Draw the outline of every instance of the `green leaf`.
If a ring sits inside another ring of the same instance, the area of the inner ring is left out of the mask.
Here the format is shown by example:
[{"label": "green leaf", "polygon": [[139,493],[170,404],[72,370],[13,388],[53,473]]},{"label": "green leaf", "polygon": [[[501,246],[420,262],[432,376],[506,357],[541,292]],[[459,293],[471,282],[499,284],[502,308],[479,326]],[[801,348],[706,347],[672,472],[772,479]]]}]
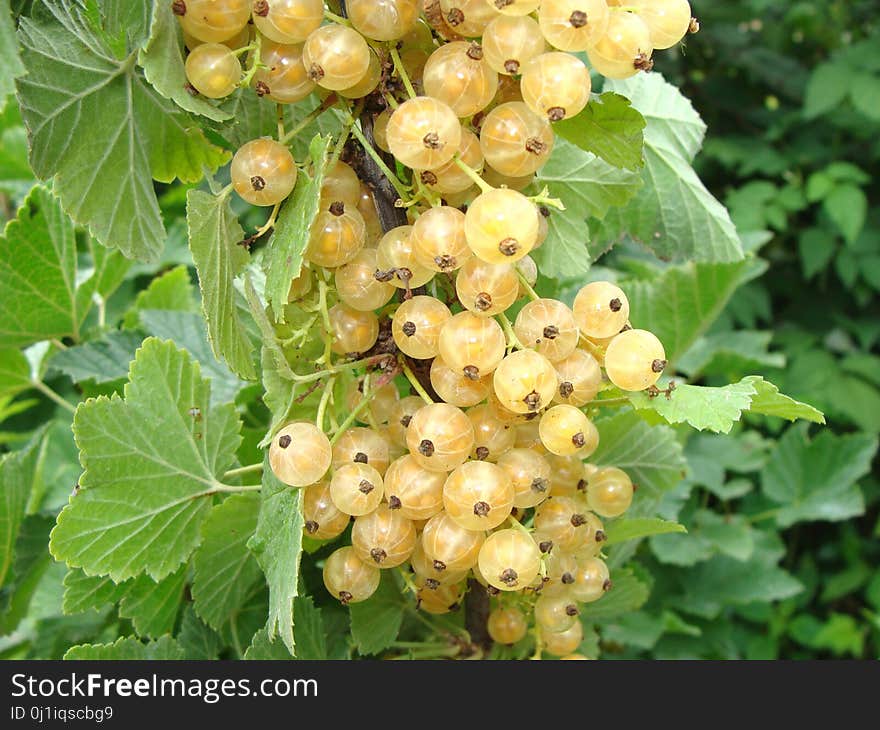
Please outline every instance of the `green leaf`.
[{"label": "green leaf", "polygon": [[204,320],[201,315],[193,312],[166,310],[145,310],[140,313],[140,321],[147,332],[161,339],[172,340],[199,362],[203,375],[211,379],[211,404],[220,404],[234,401],[237,394],[246,384],[231,371],[228,366],[216,359],[209,344]]},{"label": "green leaf", "polygon": [[98,339],[59,351],[49,361],[50,366],[59,370],[69,376],[76,383],[90,380],[100,384],[118,380],[127,376],[130,364],[143,340],[139,333],[128,330],[107,332]]},{"label": "green leaf", "polygon": [[808,119],[813,119],[838,107],[844,100],[848,94],[853,72],[848,65],[834,62],[826,62],[815,67],[807,83],[806,87],[803,114]]},{"label": "green leaf", "polygon": [[294,639],[294,600],[298,593],[299,567],[302,549],[303,518],[301,510],[302,490],[290,488],[275,477],[269,465],[268,456],[264,464],[260,508],[256,532],[247,545],[255,555],[267,579],[270,593],[270,602],[267,628],[269,640],[274,640],[276,633],[280,636],[290,653],[296,655]]},{"label": "green leaf", "polygon": [[193,608],[190,604],[184,612],[179,634],[176,638],[185,653],[187,659],[196,660],[208,660],[217,659],[223,647],[221,639],[218,634],[205,624],[200,621]]},{"label": "green leaf", "polygon": [[351,633],[358,651],[362,655],[376,654],[388,648],[397,638],[403,618],[404,604],[400,591],[388,570],[383,572],[382,579],[375,594],[367,601],[351,605],[350,609],[351,625]]},{"label": "green leaf", "polygon": [[5,106],[8,98],[15,90],[14,82],[25,70],[20,58],[13,20],[11,14],[9,0],[0,0],[0,112]]},{"label": "green leaf", "polygon": [[85,285],[77,286],[77,252],[74,226],[61,209],[60,204],[45,187],[39,186],[33,189],[18,211],[17,218],[7,224],[0,246],[0,346],[22,346],[46,339],[69,337],[78,339],[80,327],[89,309],[90,289]]},{"label": "green leaf", "polygon": [[629,540],[670,533],[687,533],[687,529],[681,524],[657,518],[623,518],[609,523],[605,529],[607,539],[604,545],[609,546]]},{"label": "green leaf", "polygon": [[188,566],[183,564],[176,572],[157,582],[145,575],[140,576],[132,581],[120,602],[119,615],[131,619],[138,636],[156,638],[173,630],[183,594],[187,576]]},{"label": "green leaf", "polygon": [[311,597],[297,596],[294,602],[294,611],[296,618],[295,634],[296,640],[296,658],[302,660],[327,660],[326,640],[321,610],[313,605]]},{"label": "green leaf", "polygon": [[648,516],[653,516],[653,505],[646,513],[639,509],[640,503],[658,499],[677,484],[683,478],[685,464],[681,448],[672,429],[664,426],[651,426],[633,412],[629,411],[596,421],[600,436],[599,446],[590,459],[590,463],[600,466],[615,466],[627,472],[633,482],[639,484],[633,508],[628,513],[629,518]]},{"label": "green leaf", "polygon": [[139,312],[149,309],[194,312],[198,311],[195,290],[190,279],[188,267],[184,266],[178,266],[153,279],[147,288],[139,292],[132,307],[126,314],[124,320],[124,325],[129,328],[136,328],[139,323]]},{"label": "green leaf", "polygon": [[853,244],[863,229],[866,221],[868,206],[867,197],[862,189],[854,185],[846,184],[837,186],[823,201],[823,207],[842,234],[848,244]]},{"label": "green leaf", "polygon": [[650,585],[638,576],[630,568],[622,568],[611,572],[612,588],[596,602],[580,606],[580,621],[587,623],[612,617],[616,617],[627,612],[638,610],[647,600],[650,593]]},{"label": "green leaf", "polygon": [[256,528],[260,502],[258,495],[252,494],[233,495],[212,509],[202,526],[202,541],[194,556],[194,573],[192,589],[195,611],[208,625],[219,630],[229,619],[231,614],[244,605],[252,585],[261,575],[259,566],[247,547],[247,541],[253,535]]},{"label": "green leaf", "polygon": [[612,211],[602,224],[601,241],[614,241],[626,232],[663,258],[684,259],[705,262],[733,262],[743,258],[742,244],[726,209],[708,191],[690,165],[704,140],[705,125],[688,100],[658,73],[639,75],[628,80],[607,82],[606,87],[631,99],[634,107],[646,117],[644,187],[624,208]]},{"label": "green leaf", "polygon": [[23,62],[28,72],[17,81],[22,117],[30,132],[32,168],[42,180],[54,179],[54,189],[73,218],[86,226],[101,243],[120,249],[128,257],[152,262],[159,259],[166,236],[151,178],[167,183],[177,178],[188,183],[201,179],[204,167],[214,170],[228,159],[228,154],[210,144],[200,130],[170,102],[157,94],[136,72],[136,49],[122,60],[115,55],[104,34],[97,32],[80,5],[69,0],[53,3],[38,0],[30,18],[22,18],[19,29]]},{"label": "green leaf", "polygon": [[39,447],[46,429],[43,428],[33,437],[24,449],[4,455],[0,461],[0,587],[6,585],[15,557],[16,544],[31,492],[40,451]]},{"label": "green leaf", "polygon": [[202,309],[207,322],[209,339],[216,357],[225,360],[236,374],[246,379],[256,379],[256,373],[252,355],[254,347],[248,336],[235,304],[234,278],[245,268],[249,258],[247,250],[238,244],[245,236],[231,209],[228,195],[216,196],[197,190],[187,192],[187,220],[190,248],[198,273],[202,299]]},{"label": "green leaf", "polygon": [[535,253],[542,274],[552,278],[572,278],[588,272],[591,262],[603,252],[590,246],[589,233],[586,221],[589,217],[603,218],[611,206],[623,205],[632,198],[642,183],[639,174],[618,169],[589,153],[585,152],[561,137],[556,142],[550,158],[538,174],[536,182],[539,187],[547,187],[551,196],[560,199],[566,207],[565,211],[552,210],[549,219],[549,231],[547,241]]},{"label": "green leaf", "polygon": [[210,507],[211,497],[220,486],[218,480],[233,461],[240,439],[240,423],[232,405],[210,407],[210,383],[201,377],[198,365],[172,344],[149,338],[137,353],[123,397],[91,399],[79,405],[74,420],[74,432],[84,470],[80,483],[81,488],[60,514],[49,545],[53,556],[73,567],[81,567],[89,574],[109,575],[116,582],[146,572],[156,581],[172,573],[191,553],[199,541],[199,528]]},{"label": "green leaf", "polygon": [[694,380],[701,374],[741,375],[746,372],[752,372],[767,368],[783,368],[787,362],[783,353],[767,352],[773,337],[773,332],[737,330],[719,332],[699,338],[676,362],[676,369]]},{"label": "green leaf", "polygon": [[759,376],[748,376],[739,382],[721,387],[679,385],[667,396],[663,395],[652,397],[645,392],[629,393],[628,398],[636,409],[654,411],[670,423],[687,423],[699,431],[706,430],[723,433],[728,433],[744,412],[775,416],[791,421],[802,419],[824,424],[824,416],[816,409],[779,393],[778,388]]},{"label": "green leaf", "polygon": [[709,559],[714,555],[720,553],[741,561],[749,560],[753,554],[755,541],[754,531],[746,518],[737,515],[723,516],[709,510],[699,510],[688,519],[683,517],[689,526],[689,535],[665,535],[651,537],[650,544],[652,551],[660,562],[680,566],[692,566]]},{"label": "green leaf", "polygon": [[877,437],[866,434],[837,435],[829,431],[823,431],[813,440],[809,439],[806,428],[793,427],[781,438],[761,474],[762,490],[768,498],[780,505],[776,520],[780,526],[787,527],[798,522],[823,520],[838,521],[861,515],[865,508],[862,494],[856,482],[870,472],[872,460],[877,450]]},{"label": "green leaf", "polygon": [[668,360],[675,363],[709,327],[718,317],[742,280],[746,267],[744,262],[729,264],[690,264],[668,268],[649,278],[621,282],[629,300],[633,326],[653,331],[663,343]]},{"label": "green leaf", "polygon": [[[656,516],[661,499],[684,478],[686,463],[682,454],[682,449],[672,429],[666,426],[651,426],[632,411],[624,411],[613,416],[596,421],[600,436],[599,446],[589,461],[598,466],[615,466],[625,471],[638,487],[632,506],[628,511],[628,519]],[[609,563],[613,570],[625,563],[638,547],[639,540],[629,540],[614,547],[610,554]]]},{"label": "green leaf", "polygon": [[848,654],[856,658],[862,658],[864,649],[865,627],[860,625],[851,615],[832,612],[827,621],[823,623],[810,614],[803,614],[794,618],[788,628],[789,635],[801,644],[816,650],[827,650],[836,656],[840,656]]},{"label": "green leaf", "polygon": [[119,584],[115,583],[107,576],[90,576],[79,569],[69,569],[64,579],[63,610],[65,614],[77,614],[91,609],[100,610],[109,604],[115,604],[123,597],[132,581],[127,581]]},{"label": "green leaf", "polygon": [[174,16],[169,2],[154,2],[152,20],[149,39],[137,58],[146,78],[159,94],[172,101],[184,110],[201,115],[219,123],[230,118],[229,114],[200,96],[195,96],[188,91],[179,25]]},{"label": "green leaf", "polygon": [[30,366],[23,352],[14,348],[0,348],[0,397],[12,396],[31,387]]},{"label": "green leaf", "polygon": [[644,131],[646,124],[645,118],[631,104],[629,99],[613,92],[607,92],[592,99],[583,112],[576,117],[562,120],[553,125],[556,133],[586,151],[595,154],[614,167],[638,170],[643,164]]},{"label": "green leaf", "polygon": [[14,560],[11,571],[7,572],[5,584],[0,591],[0,635],[5,636],[11,634],[30,613],[30,606],[43,578],[50,566],[51,560],[46,548],[47,540],[52,521],[45,517],[34,515],[23,518],[20,524],[14,548]]},{"label": "green leaf", "polygon": [[133,637],[123,637],[111,644],[85,644],[72,647],[64,655],[64,660],[153,660],[181,660],[185,658],[184,651],[176,641],[170,637],[164,636],[158,640],[144,643]]},{"label": "green leaf", "polygon": [[709,618],[715,617],[726,607],[733,605],[744,605],[754,602],[770,602],[786,599],[804,590],[802,584],[788,572],[778,567],[777,563],[784,554],[784,548],[775,534],[757,533],[754,550],[750,559],[745,562],[720,554],[680,574],[685,591],[679,603],[680,610]]},{"label": "green leaf", "polygon": [[880,76],[857,72],[852,75],[850,86],[850,99],[856,109],[861,113],[875,122],[880,121],[880,111],[875,102],[880,94]]},{"label": "green leaf", "polygon": [[310,144],[310,156],[313,167],[311,176],[304,171],[300,171],[294,191],[282,208],[263,260],[263,268],[266,274],[265,297],[272,307],[277,321],[281,321],[288,298],[291,281],[299,275],[303,260],[303,254],[308,243],[311,226],[319,210],[320,193],[328,151],[332,140],[329,136],[316,136]]},{"label": "green leaf", "polygon": [[246,660],[266,661],[271,660],[290,660],[294,658],[282,640],[274,641],[269,638],[267,629],[264,627],[257,631],[254,635],[243,657]]}]

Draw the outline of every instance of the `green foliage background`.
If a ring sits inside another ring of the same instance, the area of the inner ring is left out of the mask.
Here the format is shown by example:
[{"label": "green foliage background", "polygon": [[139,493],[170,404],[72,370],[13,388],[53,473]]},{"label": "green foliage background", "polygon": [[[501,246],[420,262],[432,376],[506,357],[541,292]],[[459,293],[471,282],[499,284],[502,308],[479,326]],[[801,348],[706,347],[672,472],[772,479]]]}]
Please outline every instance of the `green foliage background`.
[{"label": "green foliage background", "polygon": [[[629,98],[645,118],[645,177],[632,157],[633,127],[624,100],[607,94],[590,106],[597,126],[618,113],[629,122],[618,137],[608,137],[587,166],[577,128],[567,129],[541,181],[569,204],[569,213],[552,218],[551,243],[541,253],[541,293],[570,299],[586,279],[611,278],[623,282],[640,325],[655,330],[688,383],[674,401],[629,398],[634,408],[600,421],[602,443],[594,461],[622,466],[642,486],[632,519],[609,528],[614,591],[584,611],[585,653],[611,658],[877,658],[880,651],[880,484],[872,467],[880,424],[880,208],[876,207],[880,133],[880,35],[874,2],[697,2],[692,3],[704,29],[679,52],[657,54],[658,70],[688,98],[679,97],[658,74],[604,87]],[[189,184],[225,161],[231,148],[275,123],[270,112],[235,101],[205,108],[177,94],[161,43],[149,43],[129,65],[127,28],[149,28],[149,18],[129,14],[141,4],[92,0],[81,5],[106,19],[65,30],[35,24],[24,33],[22,99],[42,98],[45,109],[23,104],[25,122],[58,111],[34,89],[57,78],[39,53],[53,47],[58,58],[102,48],[89,78],[68,77],[70,85],[100,83],[113,98],[139,99],[141,114],[107,107],[103,131],[123,129],[115,159],[136,153],[130,168],[93,168],[95,188],[70,179],[96,152],[87,146],[62,156],[71,125],[38,136],[31,167],[22,115],[13,101],[0,114],[0,214],[8,223],[0,249],[0,449],[0,642],[3,658],[288,658],[295,638],[299,658],[338,658],[381,653],[396,637],[420,639],[420,629],[388,575],[374,599],[347,612],[324,595],[315,563],[327,549],[306,540],[303,566],[275,558],[300,552],[299,494],[267,479],[261,495],[242,493],[218,502],[216,490],[227,468],[262,460],[259,442],[291,394],[281,377],[255,386],[254,343],[262,336],[262,369],[283,360],[254,289],[235,290],[232,279],[249,264],[241,248],[215,245],[243,237],[233,213],[251,230],[260,218]],[[186,506],[149,546],[127,538],[149,508],[178,501]],[[138,470],[137,481],[113,495],[116,462],[146,459],[152,448],[166,455],[167,473]],[[21,70],[11,24],[0,23],[0,93],[5,99]],[[126,255],[102,247],[64,215],[59,200],[102,241],[123,226],[138,227]],[[770,418],[774,414],[817,420],[811,408],[778,397],[770,384],[826,413],[828,428]],[[46,549],[50,533],[75,484],[83,490],[52,536],[56,563]],[[125,454],[113,442],[113,432],[135,434],[142,423],[167,425],[131,439]],[[119,217],[102,218],[108,197],[122,201]],[[55,180],[52,193],[35,185],[34,170]],[[193,265],[217,276],[198,290]],[[670,532],[655,516],[687,526],[688,534]],[[107,395],[71,417],[74,402]],[[322,127],[304,135],[296,159],[305,159],[309,139]],[[590,229],[587,257],[581,245],[584,216]],[[62,37],[86,38],[81,47],[59,44]],[[269,294],[286,282],[256,281]],[[702,129],[690,103],[709,128],[701,154]],[[203,132],[178,107],[203,118]],[[28,11],[31,3],[13,0],[11,11]],[[153,176],[158,194],[140,189]],[[132,488],[146,496],[131,505]]]}]

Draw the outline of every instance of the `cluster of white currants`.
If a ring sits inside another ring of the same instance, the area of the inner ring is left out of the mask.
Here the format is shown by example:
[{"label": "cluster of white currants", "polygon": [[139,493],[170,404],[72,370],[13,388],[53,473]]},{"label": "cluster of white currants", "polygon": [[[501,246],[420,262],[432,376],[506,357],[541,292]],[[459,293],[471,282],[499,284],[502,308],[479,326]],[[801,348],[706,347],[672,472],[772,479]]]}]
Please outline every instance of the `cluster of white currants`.
[{"label": "cluster of white currants", "polygon": [[[380,103],[371,128],[379,151],[364,148],[372,159],[391,154],[410,198],[401,202],[408,223],[383,231],[371,189],[336,154],[324,174],[319,212],[311,227],[303,272],[291,283],[288,307],[299,307],[319,284],[329,350],[339,357],[327,372],[370,368],[363,356],[379,349],[384,359],[379,386],[354,380],[345,405],[361,424],[327,435],[320,409],[317,424],[295,420],[272,438],[268,460],[277,479],[292,487],[303,487],[304,532],[315,540],[333,541],[351,526],[351,546],[340,547],[325,560],[323,575],[328,592],[345,604],[367,600],[376,590],[382,569],[400,568],[422,611],[441,614],[459,607],[472,576],[493,596],[487,631],[496,642],[511,644],[525,637],[533,616],[541,646],[550,654],[574,658],[582,637],[577,604],[597,600],[612,586],[602,556],[603,520],[616,518],[629,508],[635,488],[626,472],[585,462],[598,447],[599,432],[584,411],[608,383],[628,392],[653,388],[666,365],[663,346],[652,333],[630,327],[628,297],[615,283],[591,282],[579,291],[572,306],[535,294],[537,267],[529,254],[544,243],[548,230],[546,199],[523,192],[554,149],[553,122],[577,115],[590,101],[589,69],[573,52],[586,51],[592,66],[607,77],[622,78],[650,68],[653,49],[670,47],[695,27],[687,0],[426,0],[347,0],[346,19],[326,12],[321,0],[178,0],[173,4],[189,49],[187,79],[200,94],[221,99],[241,83],[240,54],[251,54],[247,81],[258,94],[280,104],[295,103],[315,92],[342,106],[367,95]],[[261,137],[242,146],[232,159],[232,186],[253,205],[278,206],[294,189],[298,168],[285,142]],[[505,312],[526,297],[512,323]]]}]

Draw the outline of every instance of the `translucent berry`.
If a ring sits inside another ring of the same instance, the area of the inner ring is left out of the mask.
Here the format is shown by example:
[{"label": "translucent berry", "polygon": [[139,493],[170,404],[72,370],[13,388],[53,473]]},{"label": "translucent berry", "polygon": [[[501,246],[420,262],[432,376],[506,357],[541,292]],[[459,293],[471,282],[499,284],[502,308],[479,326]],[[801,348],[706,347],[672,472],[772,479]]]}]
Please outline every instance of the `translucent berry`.
[{"label": "translucent berry", "polygon": [[372,467],[363,463],[351,463],[342,466],[335,470],[330,483],[330,492],[332,500],[336,507],[345,514],[356,516],[368,514],[374,511],[381,503],[384,492],[384,484],[381,475]]},{"label": "translucent berry", "polygon": [[387,232],[378,243],[377,250],[377,263],[383,278],[388,277],[388,282],[393,286],[401,289],[414,288],[424,285],[434,277],[434,271],[423,266],[417,262],[413,249],[411,237],[412,226],[405,225],[397,227]]},{"label": "translucent berry", "polygon": [[502,361],[495,371],[493,381],[495,393],[502,406],[515,413],[525,414],[536,413],[550,404],[557,388],[556,373],[551,363],[542,355],[532,350],[521,350],[510,354]]},{"label": "translucent berry", "polygon": [[587,284],[578,291],[573,304],[574,319],[582,333],[589,337],[607,338],[612,337],[621,331],[628,319],[630,311],[629,301],[622,290],[610,282],[598,281]]},{"label": "translucent berry", "polygon": [[376,590],[380,581],[380,573],[379,569],[364,562],[357,555],[353,547],[347,546],[338,549],[326,559],[323,571],[323,580],[328,592],[344,604],[356,603],[368,599]]},{"label": "translucent berry", "polygon": [[420,215],[413,226],[410,236],[414,254],[418,264],[435,272],[450,272],[459,268],[472,255],[465,236],[465,214],[450,206],[440,206],[431,208]]},{"label": "translucent berry", "polygon": [[487,538],[480,551],[478,561],[480,571],[489,584],[501,591],[515,591],[529,585],[538,575],[541,565],[540,551],[532,538],[525,532],[519,529],[503,529],[493,533]]},{"label": "translucent berry", "polygon": [[554,402],[557,402],[580,407],[592,401],[598,393],[602,383],[602,374],[598,361],[587,351],[580,349],[576,349],[567,357],[554,363],[558,377],[559,383]]},{"label": "translucent berry", "polygon": [[370,51],[365,40],[357,31],[342,25],[331,24],[322,26],[310,33],[304,44],[303,53],[303,62],[312,80],[318,85],[331,90],[345,89],[357,83],[367,72],[370,60]]},{"label": "translucent berry", "polygon": [[356,310],[345,304],[337,304],[330,308],[329,316],[333,337],[331,348],[334,352],[342,355],[367,352],[378,340],[379,329],[378,319],[373,312],[365,312]]},{"label": "translucent berry", "polygon": [[476,315],[469,311],[464,311],[452,316],[441,328],[438,344],[440,355],[448,366],[470,379],[477,380],[492,373],[505,356],[506,343],[502,327],[493,319]]},{"label": "translucent berry", "polygon": [[396,567],[410,558],[417,541],[416,530],[411,520],[402,515],[400,511],[382,503],[371,513],[356,518],[351,533],[352,544],[359,558],[365,562],[374,564],[381,569]]},{"label": "translucent berry", "polygon": [[518,508],[528,508],[536,506],[549,497],[551,466],[545,457],[531,449],[514,448],[503,454],[498,458],[497,465],[505,471],[511,480],[514,488],[514,506]]},{"label": "translucent berry", "polygon": [[277,43],[302,43],[312,31],[317,30],[324,18],[324,3],[320,0],[258,0],[254,5],[254,25],[261,35]]},{"label": "translucent berry", "polygon": [[500,606],[490,613],[487,622],[487,630],[493,641],[501,644],[512,645],[524,638],[528,629],[528,622],[522,611],[513,606],[507,607]]},{"label": "translucent berry", "polygon": [[392,318],[392,331],[395,343],[404,354],[417,359],[428,359],[436,356],[439,351],[439,339],[442,328],[452,316],[447,306],[435,298],[425,295],[418,295],[402,303]]},{"label": "translucent berry", "polygon": [[626,391],[640,391],[654,385],[659,379],[667,364],[665,352],[662,344],[655,335],[645,330],[631,329],[618,334],[607,346],[605,354],[605,369],[609,379],[619,388]]},{"label": "translucent berry", "polygon": [[415,28],[419,15],[419,3],[415,0],[347,0],[346,5],[347,14],[355,29],[368,38],[379,41],[388,41],[400,39]]},{"label": "translucent berry", "polygon": [[459,117],[468,117],[484,109],[492,100],[495,95],[498,84],[497,74],[484,60],[481,46],[473,42],[456,41],[442,45],[433,52],[426,63],[422,77],[425,94],[444,103]]},{"label": "translucent berry", "polygon": [[541,417],[539,426],[542,443],[551,453],[564,456],[577,454],[584,459],[597,449],[599,438],[598,430],[582,411],[573,406],[563,404],[554,406],[547,410]]},{"label": "translucent berry", "polygon": [[305,534],[316,540],[330,540],[340,535],[349,524],[350,516],[341,511],[336,507],[331,498],[328,480],[324,479],[319,482],[308,487],[304,490],[302,500],[302,508]]},{"label": "translucent berry", "polygon": [[468,410],[467,415],[474,428],[475,438],[472,458],[482,461],[495,462],[514,446],[516,435],[515,428],[499,419],[491,405],[480,405]]},{"label": "translucent berry", "polygon": [[514,190],[499,188],[481,194],[469,207],[465,217],[465,234],[467,243],[475,255],[482,260],[493,264],[514,263],[529,253],[537,239],[538,227],[538,213],[533,203],[520,193]]},{"label": "translucent berry", "polygon": [[314,90],[315,85],[309,76],[302,59],[302,45],[287,45],[264,41],[261,47],[260,62],[266,68],[259,68],[254,75],[252,86],[259,95],[277,103],[286,104],[295,103],[304,99]]},{"label": "translucent berry", "polygon": [[548,42],[559,50],[572,52],[585,51],[594,46],[605,33],[609,22],[609,10],[605,0],[543,0],[538,16],[541,31]]},{"label": "translucent berry", "polygon": [[476,565],[480,550],[485,540],[485,532],[468,530],[462,527],[444,511],[429,520],[422,531],[421,540],[425,555],[437,572],[454,572],[468,570]]},{"label": "translucent berry", "polygon": [[650,70],[653,65],[650,59],[653,52],[650,29],[640,15],[620,9],[610,11],[608,26],[605,33],[587,52],[591,66],[604,76],[614,79],[624,79],[633,76],[641,70]]},{"label": "translucent berry", "polygon": [[412,520],[422,520],[431,518],[443,510],[442,495],[446,476],[444,472],[435,472],[424,469],[411,454],[407,454],[393,461],[387,470],[384,478],[385,496],[391,509],[400,511],[401,515]]},{"label": "translucent berry", "polygon": [[439,397],[446,403],[462,408],[473,406],[482,401],[486,398],[491,387],[491,382],[487,377],[472,379],[466,376],[459,370],[450,368],[439,355],[432,362],[430,372],[430,378],[432,386]]},{"label": "translucent berry", "polygon": [[386,136],[389,148],[394,156],[401,164],[417,170],[432,169],[442,166],[451,160],[461,143],[461,126],[455,112],[445,103],[437,99],[425,96],[421,96],[409,100],[400,105],[391,115],[386,128]]},{"label": "translucent berry", "polygon": [[227,46],[216,43],[206,43],[200,45],[191,51],[186,60],[185,69],[187,79],[197,91],[207,98],[218,99],[226,97],[234,91],[241,77],[242,69],[237,56]]},{"label": "translucent berry", "polygon": [[287,147],[271,139],[260,138],[251,141],[240,147],[233,157],[230,172],[234,189],[247,203],[259,206],[272,206],[284,200],[293,190],[297,177],[297,169],[293,158]]},{"label": "translucent berry", "polygon": [[185,3],[175,4],[175,14],[184,32],[204,43],[220,43],[237,35],[247,24],[251,15],[251,0],[186,0]]},{"label": "translucent berry", "polygon": [[553,363],[569,356],[576,348],[579,337],[578,330],[572,311],[563,303],[553,299],[537,299],[525,305],[517,316],[514,326],[515,333],[522,344],[537,351]]},{"label": "translucent berry", "polygon": [[474,437],[473,428],[469,419],[460,409],[445,403],[438,403],[424,406],[412,417],[407,432],[407,445],[411,453],[421,466],[432,471],[448,472],[463,464],[468,457],[473,447]]},{"label": "translucent berry", "polygon": [[331,447],[326,435],[313,424],[304,422],[295,422],[287,425],[274,436],[269,448],[269,461],[273,474],[282,482],[290,486],[301,487],[316,483],[325,475],[331,463]]},{"label": "translucent berry", "polygon": [[334,202],[319,213],[312,224],[308,245],[305,252],[305,258],[311,263],[328,268],[334,268],[351,261],[364,246],[366,234],[365,223],[355,205],[347,205],[340,202]]},{"label": "translucent berry", "polygon": [[495,170],[503,175],[511,177],[521,177],[534,173],[547,162],[553,149],[554,135],[551,125],[544,116],[540,116],[531,110],[524,102],[514,101],[497,106],[487,114],[481,125],[480,136],[481,151],[487,163]]},{"label": "translucent berry", "polygon": [[589,478],[587,488],[587,499],[590,509],[604,517],[616,517],[624,513],[631,506],[634,490],[632,481],[624,471],[615,467],[601,468]]},{"label": "translucent berry", "polygon": [[507,264],[493,264],[487,263],[473,256],[467,260],[456,276],[456,292],[459,300],[464,307],[475,314],[487,317],[504,312],[517,300],[519,292],[519,280],[514,266]]},{"label": "translucent berry", "polygon": [[518,75],[525,63],[546,50],[546,45],[537,22],[528,16],[498,16],[486,28],[482,37],[482,42],[485,60],[493,70],[500,74],[511,75]]},{"label": "translucent berry", "polygon": [[553,121],[574,117],[581,112],[589,101],[591,89],[591,81],[588,69],[580,59],[568,53],[558,52],[549,52],[537,56],[527,63],[522,72],[521,83],[521,90],[524,102],[537,114]]},{"label": "translucent berry", "polygon": [[362,249],[352,260],[336,269],[334,277],[337,292],[341,300],[351,308],[363,311],[369,311],[377,309],[383,306],[390,300],[394,293],[394,287],[375,278],[375,273],[377,269],[377,258],[375,249]]}]

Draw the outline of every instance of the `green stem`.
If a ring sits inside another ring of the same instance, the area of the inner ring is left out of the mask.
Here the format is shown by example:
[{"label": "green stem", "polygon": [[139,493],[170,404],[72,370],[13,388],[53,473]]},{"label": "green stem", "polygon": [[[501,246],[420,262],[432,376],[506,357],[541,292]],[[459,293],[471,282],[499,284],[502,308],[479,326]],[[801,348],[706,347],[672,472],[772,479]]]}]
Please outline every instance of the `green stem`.
[{"label": "green stem", "polygon": [[597,399],[590,402],[589,406],[615,407],[630,404],[630,400],[625,397],[616,397],[618,398],[601,399]]},{"label": "green stem", "polygon": [[335,444],[346,430],[352,425],[363,410],[367,408],[376,392],[375,390],[369,390],[369,373],[364,380],[364,392],[361,400],[341,424],[330,440],[331,447]]},{"label": "green stem", "polygon": [[232,469],[224,473],[223,478],[224,480],[252,473],[261,473],[263,470],[263,463],[256,463],[253,464]]},{"label": "green stem", "polygon": [[541,298],[537,293],[532,286],[527,280],[522,272],[517,268],[516,271],[521,285],[528,295],[533,301]]},{"label": "green stem", "polygon": [[339,25],[351,27],[351,22],[350,20],[339,15],[331,12],[328,10],[324,10],[324,17],[329,20]]},{"label": "green stem", "polygon": [[507,349],[510,350],[517,349],[522,350],[526,349],[525,347],[518,338],[514,331],[511,323],[508,317],[502,312],[497,315],[497,318],[500,322],[505,333],[507,341]]},{"label": "green stem", "polygon": [[533,202],[536,205],[541,205],[554,208],[561,211],[567,210],[561,199],[550,197],[549,190],[546,186],[539,194],[529,197],[529,200]]},{"label": "green stem", "polygon": [[258,491],[262,488],[262,485],[247,485],[241,486],[229,485],[217,483],[207,494],[228,493],[242,493]]},{"label": "green stem", "polygon": [[387,355],[380,355],[361,359],[339,363],[333,366],[320,371],[301,376],[297,375],[294,379],[297,382],[302,383],[313,382],[321,379],[326,376],[337,374],[344,371],[364,366],[369,366],[380,362],[388,357]]},{"label": "green stem", "polygon": [[260,68],[264,67],[261,61],[261,51],[262,37],[258,32],[255,37],[254,42],[251,46],[253,53],[247,70],[239,82],[240,88],[248,88],[250,85],[256,73]]},{"label": "green stem", "polygon": [[41,381],[32,381],[33,387],[58,405],[72,413],[75,413],[76,407],[63,398],[57,393],[44,383]]},{"label": "green stem", "polygon": [[405,361],[401,361],[401,368],[411,385],[426,404],[433,404],[433,401],[416,377],[409,366]]},{"label": "green stem", "polygon": [[454,163],[478,186],[483,193],[490,192],[495,188],[481,178],[479,174],[459,157],[457,152],[453,159]]},{"label": "green stem", "polygon": [[335,382],[335,376],[331,376],[323,391],[317,412],[316,419],[316,425],[319,430],[323,431],[323,427],[326,409],[329,402],[333,395],[333,389]]},{"label": "green stem", "polygon": [[407,188],[390,169],[382,158],[369,142],[356,124],[351,127],[351,132],[361,145],[366,153],[370,156],[375,163],[393,186],[402,200],[407,200],[409,196]]},{"label": "green stem", "polygon": [[410,99],[415,98],[417,95],[412,84],[398,51],[396,47],[396,43],[392,41],[389,45],[390,54],[394,64],[395,71],[402,81]]},{"label": "green stem", "polygon": [[[317,362],[322,363],[326,363],[330,361],[333,335],[333,331],[329,316],[329,311],[327,305],[327,294],[328,286],[325,280],[319,280],[319,310],[321,314],[324,328],[324,339],[325,347],[322,355]],[[299,382],[307,382],[303,380]]]},{"label": "green stem", "polygon": [[354,110],[353,115],[345,125],[339,137],[332,153],[327,163],[327,169],[331,169],[339,159],[351,133],[351,129],[354,124],[356,119],[359,118],[364,106],[364,101],[360,100]]},{"label": "green stem", "polygon": [[300,132],[307,127],[338,101],[335,94],[331,94],[323,100],[320,105],[313,110],[308,114],[279,140],[283,144],[289,144],[296,136]]}]

